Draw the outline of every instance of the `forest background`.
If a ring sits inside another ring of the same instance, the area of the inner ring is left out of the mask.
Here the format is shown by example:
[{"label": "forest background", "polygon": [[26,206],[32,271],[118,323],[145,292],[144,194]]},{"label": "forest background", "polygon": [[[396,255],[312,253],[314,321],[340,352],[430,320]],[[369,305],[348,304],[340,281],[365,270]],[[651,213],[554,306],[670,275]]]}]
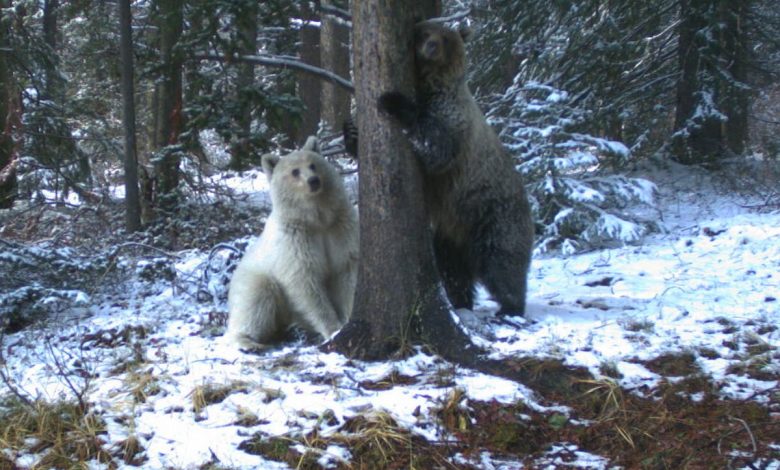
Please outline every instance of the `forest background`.
[{"label": "forest background", "polygon": [[[346,2],[164,1],[131,2],[125,19],[114,1],[3,1],[0,35],[0,120],[0,205],[9,208],[15,199],[32,199],[43,190],[52,190],[61,201],[72,191],[93,202],[104,195],[109,184],[137,176],[140,195],[129,194],[128,228],[132,231],[163,221],[183,202],[182,190],[200,190],[197,177],[226,169],[240,171],[254,164],[261,153],[300,145],[308,135],[338,132],[351,112],[350,13]],[[660,0],[638,4],[629,1],[545,2],[450,1],[436,7],[474,28],[474,40],[468,44],[470,86],[528,179],[535,200],[541,247],[576,252],[618,237],[638,237],[648,226],[624,214],[619,219],[638,223],[622,234],[601,215],[645,192],[622,179],[593,177],[595,168],[618,170],[641,159],[659,158],[712,168],[734,165],[752,157],[775,159],[778,151],[777,87],[779,15],[771,1]],[[132,20],[132,40],[122,42],[120,22]],[[209,155],[206,143],[226,146],[228,155]],[[140,162],[120,171],[127,158]],[[133,120],[121,111],[132,103]],[[122,74],[130,81],[123,96]]]}]

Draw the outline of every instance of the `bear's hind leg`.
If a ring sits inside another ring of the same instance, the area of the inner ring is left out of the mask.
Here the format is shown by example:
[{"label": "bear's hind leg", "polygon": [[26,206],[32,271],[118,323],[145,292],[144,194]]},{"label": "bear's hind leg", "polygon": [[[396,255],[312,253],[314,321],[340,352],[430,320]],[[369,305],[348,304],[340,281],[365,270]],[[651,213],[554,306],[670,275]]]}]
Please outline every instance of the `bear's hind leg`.
[{"label": "bear's hind leg", "polygon": [[434,235],[434,249],[437,266],[448,297],[454,309],[464,308],[469,310],[473,309],[474,289],[474,278],[473,269],[464,248],[458,246],[450,240],[444,238],[439,235]]},{"label": "bear's hind leg", "polygon": [[482,261],[482,272],[480,277],[483,284],[501,306],[497,314],[504,316],[524,316],[527,286],[527,276],[530,262],[529,258],[497,249]]}]

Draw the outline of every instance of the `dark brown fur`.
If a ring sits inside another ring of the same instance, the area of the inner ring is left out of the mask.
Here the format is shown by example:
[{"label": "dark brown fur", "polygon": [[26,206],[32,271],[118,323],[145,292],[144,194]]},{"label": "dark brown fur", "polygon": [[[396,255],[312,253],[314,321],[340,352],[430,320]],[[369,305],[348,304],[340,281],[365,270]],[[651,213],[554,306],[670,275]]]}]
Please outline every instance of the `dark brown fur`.
[{"label": "dark brown fur", "polygon": [[466,35],[438,24],[425,23],[417,26],[415,31],[416,95],[413,100],[398,92],[384,93],[379,100],[379,108],[394,117],[405,130],[424,169],[426,181],[425,198],[434,232],[434,245],[438,267],[451,302],[455,308],[472,308],[474,283],[481,281],[501,305],[501,314],[524,315],[527,280],[534,234],[532,217],[522,179],[511,159],[474,100],[465,81],[465,53],[463,39]]}]

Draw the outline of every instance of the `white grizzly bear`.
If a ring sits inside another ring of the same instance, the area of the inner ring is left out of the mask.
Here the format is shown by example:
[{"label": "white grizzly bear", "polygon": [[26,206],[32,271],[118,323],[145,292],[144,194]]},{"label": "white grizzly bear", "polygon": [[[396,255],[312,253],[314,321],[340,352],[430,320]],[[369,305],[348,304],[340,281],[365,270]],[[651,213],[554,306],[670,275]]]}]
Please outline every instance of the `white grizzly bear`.
[{"label": "white grizzly bear", "polygon": [[260,239],[249,248],[234,272],[229,288],[228,301],[229,316],[226,337],[243,349],[261,349],[280,337],[289,326],[295,324],[328,340],[348,320],[351,314],[357,278],[358,246],[358,213],[349,200],[340,175],[317,151],[316,138],[310,137],[302,149],[281,158],[268,154],[262,157],[263,169],[270,182],[272,210]]}]

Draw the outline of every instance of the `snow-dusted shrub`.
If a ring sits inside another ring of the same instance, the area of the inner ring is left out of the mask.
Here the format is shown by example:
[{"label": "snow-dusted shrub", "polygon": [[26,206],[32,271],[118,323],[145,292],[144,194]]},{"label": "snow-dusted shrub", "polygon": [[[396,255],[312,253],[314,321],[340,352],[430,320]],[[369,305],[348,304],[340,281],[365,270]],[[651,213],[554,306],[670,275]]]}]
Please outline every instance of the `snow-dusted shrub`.
[{"label": "snow-dusted shrub", "polygon": [[136,263],[135,270],[136,276],[140,279],[147,282],[152,283],[162,280],[170,282],[176,278],[176,272],[174,263],[169,257],[152,257],[154,258],[140,260]]},{"label": "snow-dusted shrub", "polygon": [[26,89],[23,94],[24,100],[23,126],[27,137],[23,140],[21,148],[21,160],[19,170],[19,191],[24,198],[39,194],[44,190],[55,191],[60,198],[67,195],[74,185],[92,182],[90,163],[86,155],[78,145],[71,131],[66,110],[50,100],[42,99],[36,90]]},{"label": "snow-dusted shrub", "polygon": [[99,257],[89,259],[79,255],[69,248],[54,248],[43,244],[36,246],[27,246],[0,239],[0,272],[5,273],[0,278],[0,331],[17,331],[36,321],[44,320],[52,314],[73,306],[85,304],[89,299],[88,290],[105,271],[107,266],[105,258]]},{"label": "snow-dusted shrub", "polygon": [[85,305],[90,297],[82,290],[46,288],[37,283],[33,284],[9,291],[0,296],[0,333],[6,331],[12,333],[18,331],[35,322],[45,320],[54,312],[61,311],[79,305]]},{"label": "snow-dusted shrub", "polygon": [[229,282],[233,272],[241,259],[249,243],[250,237],[244,237],[231,242],[221,243],[212,248],[203,271],[197,294],[200,302],[213,302],[216,307],[225,309],[226,307]]},{"label": "snow-dusted shrub", "polygon": [[589,111],[575,106],[574,99],[564,91],[537,83],[520,84],[516,78],[515,84],[493,101],[488,119],[500,129],[500,137],[517,161],[519,170],[525,175],[536,220],[542,225],[537,245],[538,253],[558,249],[567,254],[612,244],[636,242],[654,226],[648,221],[643,221],[626,210],[632,204],[652,205],[656,187],[650,181],[615,174],[614,170],[630,159],[630,150],[622,143],[590,135],[580,130],[589,117]]}]

